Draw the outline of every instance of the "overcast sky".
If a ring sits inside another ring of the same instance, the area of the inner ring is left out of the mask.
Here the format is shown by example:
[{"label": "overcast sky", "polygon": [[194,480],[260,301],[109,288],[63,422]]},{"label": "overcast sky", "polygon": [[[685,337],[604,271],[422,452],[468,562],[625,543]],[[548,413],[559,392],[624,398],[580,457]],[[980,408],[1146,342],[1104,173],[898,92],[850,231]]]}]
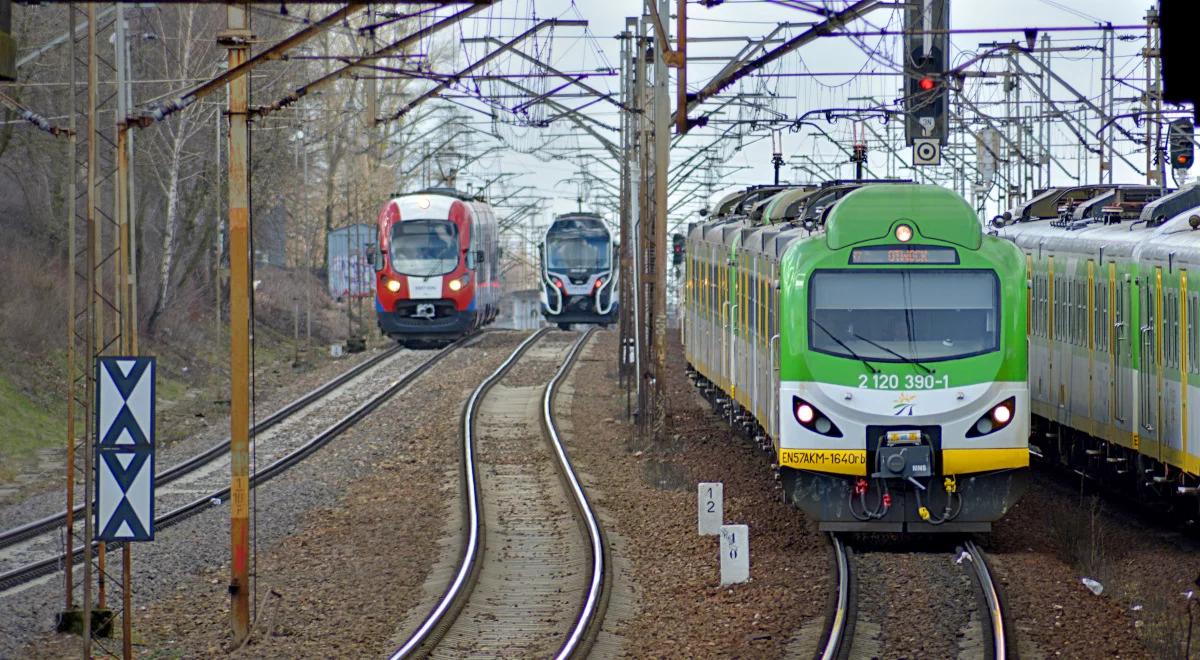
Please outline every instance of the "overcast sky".
[{"label": "overcast sky", "polygon": [[[751,94],[753,107],[727,109],[715,120],[797,117],[813,109],[872,105],[868,97],[887,104],[898,98],[901,79],[894,75],[899,36],[863,36],[856,43],[845,37],[819,39],[749,77],[729,91]],[[535,18],[587,19],[588,28],[559,27],[524,42],[524,50],[549,61],[562,71],[581,72],[620,66],[620,44],[614,36],[625,29],[625,17],[639,14],[643,4],[636,0],[503,0],[497,7],[462,28],[459,64],[487,53],[485,45],[470,40],[481,36],[510,37],[527,29]],[[953,35],[950,58],[955,65],[972,56],[983,42],[1023,40],[1022,28],[1141,24],[1151,3],[1120,0],[951,0],[952,29],[1018,28],[1012,32]],[[555,148],[569,154],[576,148],[611,162],[590,137],[582,136],[568,121],[560,120],[541,130],[502,123],[491,126],[518,150],[502,150],[472,166],[465,181],[482,181],[501,171],[519,172],[512,186],[528,185],[554,200],[550,207],[555,213],[574,208],[579,185],[578,164],[519,154],[553,136]],[[817,20],[813,14],[774,3],[740,0],[728,0],[716,8],[689,4],[688,38],[764,36],[780,22],[802,23]],[[794,166],[820,164],[829,172],[848,179],[854,173],[831,139],[847,144],[867,128],[845,119],[821,125],[828,138],[807,127],[799,133],[783,131],[784,180],[810,180],[814,177]],[[740,138],[732,134],[717,145],[725,173],[711,183],[719,191],[772,180],[769,130],[742,125]],[[1083,50],[1054,54],[1053,68],[1080,92],[1096,101],[1101,93],[1099,55],[1094,51]],[[1115,58],[1118,75],[1131,83],[1118,88],[1117,112],[1130,109],[1144,70],[1138,53],[1144,44],[1144,31],[1122,31]],[[1078,166],[1076,139],[1060,126],[1051,133],[1054,152],[1063,169],[1054,168],[1051,183],[1070,183],[1063,170],[1075,173]],[[852,24],[854,29],[901,29],[900,11],[882,8]],[[724,58],[735,54],[742,44],[695,41],[689,45],[689,58]],[[1004,97],[994,79],[983,85],[971,80],[969,97],[990,113],[1000,109],[986,103]],[[1054,32],[1054,46],[1083,47],[1100,45],[1100,31]],[[671,157],[676,163],[695,152],[688,149],[714,142],[717,130],[728,128],[711,126],[686,138]],[[719,61],[690,61],[688,68],[689,89],[697,90],[723,66]],[[582,109],[588,116],[613,127],[620,121],[616,107],[600,101]],[[889,166],[881,145],[868,134],[869,163],[881,176]],[[510,73],[534,73],[533,66],[512,58],[499,58],[494,68]],[[594,75],[585,81],[597,88],[616,93],[618,77]],[[682,220],[709,202],[707,195],[699,194],[671,219]],[[529,78],[524,84],[540,93],[554,89],[562,80]],[[615,185],[617,178],[602,165],[584,156],[587,169]],[[834,77],[784,77],[800,72],[855,72],[863,75]],[[1118,162],[1116,180],[1142,181],[1132,168]],[[1144,154],[1130,143],[1119,146],[1135,165],[1144,163]],[[546,118],[553,111],[543,106],[529,110],[530,119]],[[1094,159],[1086,168],[1084,178],[1096,179],[1098,164]],[[521,103],[521,99],[497,99],[504,108]],[[490,124],[483,114],[471,115],[481,128]],[[782,36],[795,36],[805,28],[798,26],[784,30]],[[563,103],[580,106],[586,99],[562,98]],[[583,192],[590,197],[605,184],[594,184]],[[598,129],[607,138],[617,142],[617,133]],[[461,104],[482,108],[483,104],[460,98]],[[895,175],[912,177],[910,169],[898,168]],[[996,72],[1004,65],[994,61],[985,68]],[[1066,91],[1055,89],[1052,96],[1065,99]],[[690,188],[690,182],[682,185],[676,199]],[[841,1],[825,3],[835,8],[848,4]],[[506,120],[514,115],[501,110],[499,115]],[[490,88],[492,93],[505,86],[497,83]],[[878,120],[869,128],[884,130]]]}]

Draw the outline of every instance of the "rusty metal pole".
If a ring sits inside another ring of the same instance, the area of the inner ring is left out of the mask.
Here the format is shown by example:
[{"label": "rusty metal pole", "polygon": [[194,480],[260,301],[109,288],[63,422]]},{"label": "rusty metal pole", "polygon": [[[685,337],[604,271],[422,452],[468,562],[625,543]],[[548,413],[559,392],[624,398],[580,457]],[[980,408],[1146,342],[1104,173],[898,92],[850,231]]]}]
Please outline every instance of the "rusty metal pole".
[{"label": "rusty metal pole", "polygon": [[[670,96],[668,86],[669,76],[666,58],[670,49],[669,36],[669,22],[665,22],[663,38],[657,38],[654,65],[654,218],[653,245],[654,263],[653,332],[655,361],[654,376],[654,438],[659,439],[664,430],[666,407],[666,373],[667,351],[666,347],[667,249],[667,177],[671,128]],[[669,16],[670,0],[658,0],[660,16]]]},{"label": "rusty metal pole", "polygon": [[686,134],[689,129],[687,106],[687,77],[686,54],[687,41],[686,36],[687,0],[677,0],[677,42],[672,64],[677,70],[677,99],[676,132],[680,135]]},{"label": "rusty metal pole", "polygon": [[[89,357],[89,373],[95,378],[94,359],[105,352],[108,342],[104,329],[105,289],[104,264],[106,260],[104,250],[104,227],[98,212],[98,206],[101,200],[101,193],[96,187],[102,182],[99,175],[92,172],[101,166],[98,153],[99,144],[93,145],[93,136],[98,142],[101,138],[98,127],[99,99],[99,62],[98,43],[93,39],[89,44],[89,138],[88,147],[89,159],[88,170],[93,197],[88,202],[92,220],[88,223],[96,225],[90,258],[94,258],[94,289],[93,294],[96,299],[93,320],[95,343]],[[103,611],[107,608],[107,544],[102,541],[97,544],[97,590],[96,609]],[[89,448],[89,458],[94,459],[94,433],[89,433],[89,441],[93,443]],[[89,487],[85,496],[89,499],[94,497],[93,487]],[[89,405],[95,406],[94,390],[89,397]],[[94,468],[94,464],[87,469],[91,472]],[[96,35],[89,30],[89,36]]]},{"label": "rusty metal pole", "polygon": [[[232,629],[235,643],[243,641],[249,633],[249,442],[249,339],[250,326],[249,237],[250,230],[248,128],[249,75],[242,75],[229,82],[228,112],[229,116],[228,170],[229,220],[231,375],[231,492],[230,496],[232,565],[230,583]],[[228,48],[228,65],[231,70],[248,59],[251,34],[247,4],[229,4],[227,8],[227,29],[218,36],[218,42]]]},{"label": "rusty metal pole", "polygon": [[[87,355],[85,398],[89,412],[94,404],[96,383],[93,362],[102,329],[98,300],[97,266],[99,249],[99,229],[96,222],[97,147],[96,114],[97,95],[96,18],[95,4],[89,3],[87,7],[88,22],[87,31],[87,48],[88,52],[87,119],[86,221],[88,261],[87,281],[88,291],[88,320],[90,324],[86,343]],[[84,451],[85,455],[84,494],[85,509],[84,532],[84,588],[82,612],[83,622],[83,658],[91,659],[92,564],[93,516],[93,452],[94,416],[85,412],[85,432]]]},{"label": "rusty metal pole", "polygon": [[[76,439],[75,418],[76,386],[76,288],[77,284],[76,263],[77,258],[76,235],[76,164],[77,138],[76,134],[75,7],[73,2],[68,7],[69,50],[68,65],[70,84],[69,93],[67,162],[69,166],[68,186],[66,199],[68,256],[66,278],[67,284],[67,365],[66,488],[65,546],[68,550],[74,547],[74,519],[76,467],[75,443]],[[65,579],[65,593],[64,616],[74,608],[73,582],[74,578],[73,561],[66,561],[64,565]]]},{"label": "rusty metal pole", "polygon": [[[122,118],[117,125],[116,157],[117,162],[115,200],[118,231],[118,284],[121,292],[120,301],[121,332],[120,343],[122,355],[136,355],[137,349],[134,337],[136,322],[131,319],[132,300],[130,295],[131,267],[129,201],[129,160],[128,144],[129,132],[127,123]],[[132,543],[126,542],[122,547],[122,658],[128,660],[132,659],[132,562],[131,551]],[[117,39],[118,47],[122,47],[122,39]],[[125,90],[119,89],[118,94],[123,95]]]}]

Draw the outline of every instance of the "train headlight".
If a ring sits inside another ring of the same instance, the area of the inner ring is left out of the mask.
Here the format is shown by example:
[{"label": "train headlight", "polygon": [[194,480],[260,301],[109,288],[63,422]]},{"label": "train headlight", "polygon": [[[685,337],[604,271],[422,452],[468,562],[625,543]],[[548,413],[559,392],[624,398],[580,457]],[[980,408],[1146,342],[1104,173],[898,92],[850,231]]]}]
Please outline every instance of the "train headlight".
[{"label": "train headlight", "polygon": [[793,396],[793,413],[797,422],[810,431],[829,437],[842,437],[842,433],[831,420],[812,405],[797,396]]},{"label": "train headlight", "polygon": [[457,292],[465,287],[469,279],[469,275],[464,275],[462,277],[450,280],[447,287],[453,292]]},{"label": "train headlight", "polygon": [[1015,397],[1011,397],[994,406],[985,414],[978,419],[967,431],[966,437],[981,437],[1002,429],[1009,425],[1014,417],[1015,411]]},{"label": "train headlight", "polygon": [[913,229],[908,225],[902,224],[897,226],[895,233],[896,239],[901,242],[907,242],[911,240],[913,236]]},{"label": "train headlight", "polygon": [[395,293],[400,291],[401,285],[400,281],[393,279],[388,279],[385,286],[390,292]]},{"label": "train headlight", "polygon": [[811,423],[815,416],[815,409],[810,405],[806,403],[802,403],[796,407],[795,412],[797,420],[802,424],[806,425]]},{"label": "train headlight", "polygon": [[991,410],[991,416],[997,425],[1002,426],[1008,424],[1012,417],[1012,411],[1006,404],[1000,404]]}]

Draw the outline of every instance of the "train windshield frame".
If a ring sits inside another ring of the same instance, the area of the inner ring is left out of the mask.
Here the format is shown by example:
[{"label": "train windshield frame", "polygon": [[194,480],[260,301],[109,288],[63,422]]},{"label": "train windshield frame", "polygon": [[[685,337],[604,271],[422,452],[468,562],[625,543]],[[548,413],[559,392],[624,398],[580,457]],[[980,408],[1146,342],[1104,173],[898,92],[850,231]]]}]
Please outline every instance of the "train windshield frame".
[{"label": "train windshield frame", "polygon": [[840,357],[878,362],[930,362],[960,359],[999,351],[1001,338],[1000,318],[1000,284],[996,271],[984,269],[922,269],[834,269],[814,271],[809,280],[808,329],[810,350]]},{"label": "train windshield frame", "polygon": [[392,269],[402,275],[425,277],[444,275],[453,272],[460,263],[462,252],[460,248],[458,227],[453,221],[442,219],[413,219],[398,222],[393,225],[390,241],[390,261]]},{"label": "train windshield frame", "polygon": [[556,272],[585,271],[594,272],[608,270],[611,266],[610,238],[606,230],[600,229],[585,230],[575,229],[557,229],[552,228],[546,237],[546,248],[547,270]]}]

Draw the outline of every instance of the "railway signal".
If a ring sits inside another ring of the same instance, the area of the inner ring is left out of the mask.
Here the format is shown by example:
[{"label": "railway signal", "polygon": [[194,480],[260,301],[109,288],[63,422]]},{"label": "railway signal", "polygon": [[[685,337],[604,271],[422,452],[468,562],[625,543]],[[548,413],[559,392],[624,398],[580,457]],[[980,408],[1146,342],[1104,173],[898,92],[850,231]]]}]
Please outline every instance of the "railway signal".
[{"label": "railway signal", "polygon": [[947,137],[947,117],[948,98],[945,75],[946,68],[947,32],[949,20],[948,0],[923,0],[919,3],[909,3],[905,10],[904,87],[905,133],[907,144],[912,145],[916,139],[937,139],[939,144],[945,144]]},{"label": "railway signal", "polygon": [[1168,143],[1168,150],[1170,162],[1174,169],[1188,169],[1194,164],[1194,129],[1191,119],[1183,118],[1171,122],[1169,126]]},{"label": "railway signal", "polygon": [[680,265],[684,262],[685,248],[685,236],[677,233],[672,235],[672,265]]}]

